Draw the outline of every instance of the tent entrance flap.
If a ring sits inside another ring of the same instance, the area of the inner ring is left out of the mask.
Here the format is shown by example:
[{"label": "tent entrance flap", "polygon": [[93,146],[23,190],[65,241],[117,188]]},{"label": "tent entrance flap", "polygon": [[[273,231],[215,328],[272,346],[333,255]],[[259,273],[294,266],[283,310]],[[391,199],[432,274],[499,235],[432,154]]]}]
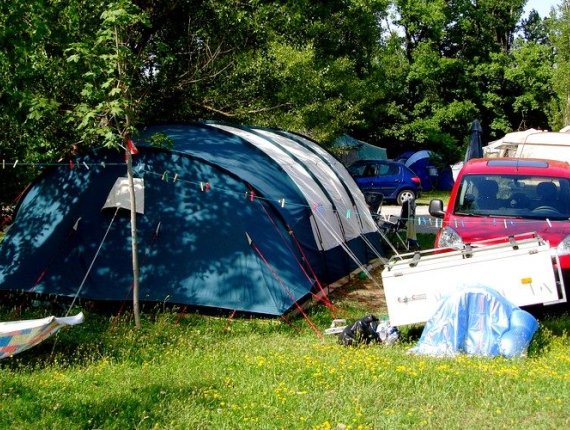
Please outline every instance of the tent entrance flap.
[{"label": "tent entrance flap", "polygon": [[[115,182],[102,208],[102,209],[109,208],[121,208],[131,210],[128,178],[124,177],[119,177]],[[134,178],[135,199],[136,211],[137,213],[144,214],[144,180],[140,178]]]}]

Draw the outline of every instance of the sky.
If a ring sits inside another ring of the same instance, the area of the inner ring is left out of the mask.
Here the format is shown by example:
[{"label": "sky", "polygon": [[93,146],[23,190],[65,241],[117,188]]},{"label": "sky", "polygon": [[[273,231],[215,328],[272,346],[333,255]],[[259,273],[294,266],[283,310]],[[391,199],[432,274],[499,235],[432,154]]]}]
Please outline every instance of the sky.
[{"label": "sky", "polygon": [[557,6],[562,3],[562,0],[529,0],[525,8],[525,11],[527,15],[530,10],[534,9],[538,12],[541,17],[545,17],[549,15],[550,10],[552,6]]}]

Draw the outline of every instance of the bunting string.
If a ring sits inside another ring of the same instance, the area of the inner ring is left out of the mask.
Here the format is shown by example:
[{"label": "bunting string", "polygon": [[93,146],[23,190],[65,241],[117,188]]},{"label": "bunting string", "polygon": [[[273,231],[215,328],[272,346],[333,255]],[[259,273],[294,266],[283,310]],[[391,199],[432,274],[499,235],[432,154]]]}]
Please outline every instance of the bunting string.
[{"label": "bunting string", "polygon": [[[298,197],[285,196],[267,197],[257,194],[254,189],[249,188],[245,191],[246,201],[266,201],[282,208],[289,207],[301,207],[323,216],[330,212],[332,215],[350,219],[354,217],[368,216],[370,212],[364,214],[355,207],[345,207],[341,208],[327,207],[321,202],[314,202],[310,204],[299,202]],[[88,174],[95,168],[103,168],[120,166],[125,167],[125,162],[94,162],[90,163],[85,161],[77,162],[73,160],[52,163],[48,162],[22,162],[17,159],[13,161],[2,159],[2,170],[33,167],[39,168],[58,167],[69,169],[79,174],[83,173]],[[208,180],[199,180],[184,178],[181,173],[168,171],[158,172],[149,169],[147,165],[139,164],[133,168],[137,174],[142,176],[149,175],[160,177],[163,181],[171,183],[183,183],[190,186],[197,186],[201,191],[208,192],[214,188]],[[455,221],[453,226],[457,228],[461,227],[465,228],[491,225],[497,228],[497,221],[501,223],[503,228],[507,230],[512,227],[517,227],[526,223],[536,224],[536,219],[515,218],[511,219],[497,218],[490,216],[480,218],[476,217],[467,220]],[[405,220],[408,222],[412,222],[419,226],[426,225],[441,229],[443,223],[443,219],[422,215],[417,215]],[[235,194],[236,190],[231,190],[216,186],[215,191],[220,192]],[[552,219],[544,219],[548,226],[552,228]],[[389,220],[391,216],[380,214],[385,221]]]}]

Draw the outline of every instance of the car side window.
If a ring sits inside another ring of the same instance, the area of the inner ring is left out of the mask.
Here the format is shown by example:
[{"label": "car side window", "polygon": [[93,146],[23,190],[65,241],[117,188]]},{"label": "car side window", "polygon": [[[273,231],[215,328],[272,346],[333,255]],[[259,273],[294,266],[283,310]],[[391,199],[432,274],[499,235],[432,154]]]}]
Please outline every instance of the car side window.
[{"label": "car side window", "polygon": [[387,175],[393,176],[398,174],[400,169],[399,166],[395,165],[390,165],[389,168]]},{"label": "car side window", "polygon": [[376,165],[372,164],[369,164],[365,166],[363,171],[362,176],[367,177],[372,177],[377,175],[377,170]]},{"label": "car side window", "polygon": [[380,164],[379,167],[378,172],[378,176],[392,176],[397,174],[398,172],[398,166],[391,164]]}]

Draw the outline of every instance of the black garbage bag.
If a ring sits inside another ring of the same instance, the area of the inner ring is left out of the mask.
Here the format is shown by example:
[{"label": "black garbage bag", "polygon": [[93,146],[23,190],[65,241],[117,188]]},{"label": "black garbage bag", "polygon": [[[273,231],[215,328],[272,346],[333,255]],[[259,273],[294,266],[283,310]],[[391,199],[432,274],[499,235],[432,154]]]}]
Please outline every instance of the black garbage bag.
[{"label": "black garbage bag", "polygon": [[368,315],[349,326],[347,326],[338,336],[338,342],[343,345],[348,346],[356,346],[362,344],[368,344],[372,342],[380,342],[380,337],[377,331],[380,321],[375,315]]}]

